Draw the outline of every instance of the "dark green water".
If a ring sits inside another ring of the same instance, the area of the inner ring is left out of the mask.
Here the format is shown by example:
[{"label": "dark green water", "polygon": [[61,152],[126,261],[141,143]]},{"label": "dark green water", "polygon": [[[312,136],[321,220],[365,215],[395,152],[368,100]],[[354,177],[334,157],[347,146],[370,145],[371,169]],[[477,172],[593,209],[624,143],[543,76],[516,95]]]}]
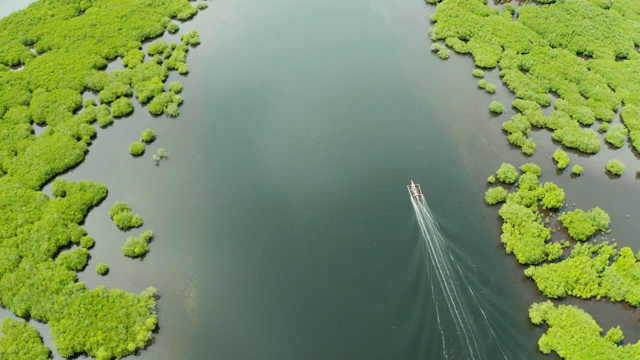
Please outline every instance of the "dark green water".
[{"label": "dark green water", "polygon": [[[110,190],[108,199],[88,216],[85,226],[97,242],[88,268],[78,276],[91,288],[100,284],[138,292],[151,284],[159,289],[160,330],[153,345],[139,356],[146,359],[443,359],[442,336],[451,359],[466,359],[453,322],[446,323],[442,335],[437,323],[423,242],[405,186],[411,178],[423,185],[430,207],[480,307],[468,308],[486,359],[543,359],[536,342],[544,329],[529,324],[527,309],[532,302],[544,299],[499,242],[500,226],[496,209],[484,205],[485,180],[504,160],[518,164],[529,161],[508,145],[499,125],[509,114],[494,118],[486,109],[493,98],[509,103],[513,97],[501,86],[493,97],[476,88],[471,58],[454,56],[445,63],[429,52],[428,20],[435,8],[417,0],[367,0],[308,2],[289,0],[227,0],[215,2],[181,29],[199,29],[203,44],[189,53],[190,75],[182,80],[186,99],[178,119],[152,118],[143,108],[99,133],[84,164],[64,176],[70,180],[92,179],[105,183]],[[604,175],[607,150],[593,158],[577,158],[587,173],[581,180],[557,174],[548,158],[555,148],[541,132],[538,153],[531,159],[543,165],[544,178],[567,188],[568,201],[586,209],[599,204],[613,215],[613,235],[637,249],[632,221],[623,219],[636,205],[628,196],[640,191],[632,174],[639,161],[627,150],[629,175],[613,182]],[[107,210],[115,200],[128,201],[157,235],[144,261],[123,258],[120,248],[127,237],[108,219]],[[638,339],[637,315],[621,305],[569,301],[589,308],[604,327],[620,323],[629,340]],[[157,131],[158,139],[141,159],[132,159],[126,149],[147,126]],[[150,156],[159,146],[168,149],[171,158],[156,167]],[[103,279],[92,271],[98,262],[106,262],[112,271]],[[602,194],[592,189],[605,186],[611,190]],[[0,1],[2,12],[13,5]],[[499,83],[495,71],[487,76]]]}]

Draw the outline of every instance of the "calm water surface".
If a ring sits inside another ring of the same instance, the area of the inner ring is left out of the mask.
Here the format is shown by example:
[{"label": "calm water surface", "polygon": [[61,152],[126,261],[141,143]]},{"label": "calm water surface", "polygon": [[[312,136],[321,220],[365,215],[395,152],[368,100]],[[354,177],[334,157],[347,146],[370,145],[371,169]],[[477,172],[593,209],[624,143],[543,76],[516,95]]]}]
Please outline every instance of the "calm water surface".
[{"label": "calm water surface", "polygon": [[[585,176],[579,179],[556,173],[549,158],[555,148],[545,133],[534,134],[540,148],[530,160],[508,145],[499,125],[509,114],[494,118],[486,109],[493,98],[509,103],[513,97],[501,86],[493,97],[477,89],[469,57],[454,56],[445,63],[429,52],[428,20],[435,8],[417,0],[295,1],[223,0],[209,3],[209,8],[182,26],[182,30],[198,29],[203,43],[189,53],[189,76],[171,76],[183,82],[185,102],[178,119],[152,118],[138,105],[134,115],[100,131],[84,163],[64,177],[72,180],[93,179],[109,186],[109,197],[89,215],[84,226],[97,239],[88,268],[78,276],[91,288],[102,283],[138,293],[151,284],[159,289],[160,330],[153,345],[138,358],[149,359],[443,359],[442,336],[437,324],[423,243],[405,186],[411,178],[422,184],[430,206],[484,314],[475,307],[469,308],[486,359],[549,359],[537,350],[537,340],[545,329],[529,324],[527,307],[543,298],[499,243],[500,225],[496,209],[484,205],[485,180],[504,160],[518,164],[531,160],[543,165],[544,179],[556,181],[567,190],[568,201],[588,209],[598,204],[613,215],[612,236],[637,249],[633,219],[625,220],[624,214],[634,214],[635,204],[628,198],[640,190],[632,174],[611,182],[604,173],[604,164],[613,155],[606,150],[592,158],[571,157],[585,166]],[[121,233],[109,219],[106,210],[116,200],[126,200],[157,235],[143,261],[124,258],[120,249],[127,236],[140,232]],[[637,313],[621,305],[570,301],[588,308],[605,327],[620,323],[629,340],[638,339]],[[158,137],[142,158],[132,159],[127,148],[147,126],[156,130]],[[450,359],[464,359],[453,323],[446,323],[443,331]],[[159,146],[169,150],[170,158],[156,167],[150,156]],[[100,279],[92,270],[101,261],[112,268],[108,276]],[[0,0],[0,12],[15,11],[15,2]],[[640,162],[627,150],[627,165],[632,173]],[[38,325],[50,346],[46,325]],[[499,84],[496,70],[487,76]],[[606,194],[591,190],[608,186]]]}]

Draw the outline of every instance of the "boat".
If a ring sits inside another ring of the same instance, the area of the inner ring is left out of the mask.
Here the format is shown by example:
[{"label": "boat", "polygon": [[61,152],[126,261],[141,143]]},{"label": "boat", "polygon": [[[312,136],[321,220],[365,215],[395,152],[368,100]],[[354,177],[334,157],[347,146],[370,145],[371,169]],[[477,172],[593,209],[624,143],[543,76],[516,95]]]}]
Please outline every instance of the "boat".
[{"label": "boat", "polygon": [[420,201],[421,197],[423,197],[422,191],[420,186],[419,184],[415,184],[413,180],[411,180],[411,184],[406,186],[408,187],[407,188],[412,197],[414,197],[417,199],[416,200]]}]

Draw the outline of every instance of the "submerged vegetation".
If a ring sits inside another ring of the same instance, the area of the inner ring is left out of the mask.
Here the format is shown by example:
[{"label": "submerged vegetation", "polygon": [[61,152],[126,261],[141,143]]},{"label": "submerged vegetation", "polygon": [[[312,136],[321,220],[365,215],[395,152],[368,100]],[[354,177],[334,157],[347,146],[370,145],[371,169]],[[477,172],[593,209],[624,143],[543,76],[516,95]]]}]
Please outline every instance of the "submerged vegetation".
[{"label": "submerged vegetation", "polygon": [[[129,355],[147,346],[157,326],[155,289],[151,287],[137,295],[117,289],[96,288],[88,290],[75,273],[85,267],[94,241],[80,225],[89,211],[107,196],[107,188],[93,181],[71,182],[55,177],[82,162],[97,132],[92,123],[107,127],[117,118],[132,113],[132,95],[153,114],[177,115],[183,99],[177,94],[177,84],[165,92],[165,83],[170,71],[187,74],[186,57],[190,47],[200,42],[196,32],[185,33],[180,43],[170,43],[157,55],[144,54],[142,43],[166,33],[180,30],[174,20],[187,20],[198,12],[187,0],[134,0],[130,1],[84,0],[36,1],[25,9],[0,20],[0,128],[2,135],[0,150],[0,304],[18,316],[48,324],[55,347],[62,356],[67,357],[83,354],[103,360]],[[49,358],[49,353],[34,329],[19,320],[5,319],[0,330],[0,358],[12,359],[16,357],[32,359]],[[136,218],[130,211],[113,217],[122,229],[136,225]],[[108,62],[121,58],[125,69],[106,72]],[[51,197],[40,190],[52,179]],[[94,100],[82,97],[87,92],[96,93],[99,104]],[[33,129],[34,123],[45,129],[36,136]],[[10,71],[10,67],[21,67],[21,71]]]}]

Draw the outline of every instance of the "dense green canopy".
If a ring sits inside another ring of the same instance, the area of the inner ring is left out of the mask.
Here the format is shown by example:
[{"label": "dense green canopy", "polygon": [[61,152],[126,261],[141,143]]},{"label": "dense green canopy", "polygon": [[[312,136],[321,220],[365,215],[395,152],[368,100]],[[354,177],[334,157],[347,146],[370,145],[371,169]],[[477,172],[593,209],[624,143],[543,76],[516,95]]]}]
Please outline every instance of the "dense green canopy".
[{"label": "dense green canopy", "polygon": [[561,305],[557,307],[550,301],[540,303],[534,303],[529,310],[529,315],[532,322],[537,325],[546,323],[549,327],[546,333],[542,335],[538,343],[541,351],[546,354],[554,351],[563,358],[574,360],[588,359],[593,360],[631,360],[640,358],[640,343],[619,346],[618,344],[625,337],[619,327],[612,328],[603,336],[601,335],[603,330],[590,315],[575,306]]},{"label": "dense green canopy", "polygon": [[[186,56],[190,46],[197,45],[200,40],[195,32],[184,33],[180,43],[158,44],[162,51],[152,56],[144,53],[141,43],[180,28],[172,19],[186,20],[198,12],[187,0],[138,0],[122,1],[100,0],[40,0],[0,21],[0,186],[0,304],[17,315],[48,323],[55,347],[65,357],[86,353],[101,360],[125,356],[147,346],[157,323],[154,289],[150,288],[137,295],[117,289],[88,289],[77,279],[76,272],[86,266],[94,239],[80,226],[88,211],[106,197],[108,191],[104,185],[89,181],[74,183],[55,177],[83,161],[96,132],[92,122],[106,127],[117,117],[131,113],[133,95],[153,113],[175,116],[183,99],[177,94],[179,86],[174,84],[169,91],[165,90],[165,82],[170,71],[187,72]],[[0,343],[0,357],[9,359],[16,339],[20,338],[33,352],[21,358],[47,358],[49,353],[38,350],[30,327],[3,321]],[[107,63],[121,57],[124,70],[105,71]],[[41,191],[43,185],[54,178],[50,197]],[[34,123],[45,128],[37,137],[33,129]],[[94,92],[99,102],[82,97],[89,92]]]},{"label": "dense green canopy", "polygon": [[[544,0],[545,7],[528,1],[517,8],[511,4],[504,5],[504,10],[487,6],[485,0],[426,0],[439,5],[431,20],[435,23],[429,34],[435,40],[441,40],[458,53],[470,53],[478,67],[485,68],[499,67],[502,80],[521,102],[527,102],[526,106],[513,105],[521,111],[513,117],[504,128],[507,132],[509,142],[522,148],[523,153],[531,154],[536,147],[527,135],[531,125],[553,130],[553,138],[566,146],[587,153],[597,153],[601,147],[598,133],[586,127],[597,120],[606,123],[613,120],[618,109],[622,106],[622,119],[635,148],[640,150],[640,57],[636,48],[640,43],[640,12],[634,0],[603,1],[599,0]],[[616,146],[624,142],[628,134],[616,127],[614,132],[608,135],[607,140]],[[545,117],[540,108],[552,105],[552,95],[557,97],[552,114]]]}]

